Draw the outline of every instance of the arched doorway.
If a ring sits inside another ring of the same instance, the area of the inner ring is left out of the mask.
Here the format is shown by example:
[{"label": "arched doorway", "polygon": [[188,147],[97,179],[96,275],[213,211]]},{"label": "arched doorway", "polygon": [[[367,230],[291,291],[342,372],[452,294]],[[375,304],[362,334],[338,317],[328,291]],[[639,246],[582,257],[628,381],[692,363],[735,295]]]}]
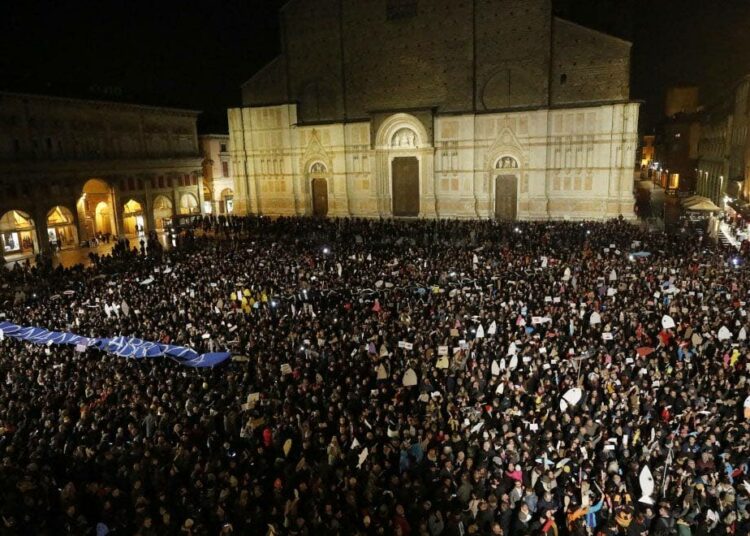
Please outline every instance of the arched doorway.
[{"label": "arched doorway", "polygon": [[163,231],[171,225],[171,221],[173,214],[173,203],[169,198],[163,195],[159,195],[154,199],[153,206],[153,211],[155,226],[157,231]]},{"label": "arched doorway", "polygon": [[[203,205],[203,212],[207,214],[212,214],[214,211],[214,202],[218,205],[218,201],[214,201],[212,189],[209,185],[209,181],[203,181],[203,196],[204,200]],[[215,210],[219,210],[218,208]]]},{"label": "arched doorway", "polygon": [[38,245],[34,221],[27,213],[17,210],[11,210],[2,215],[0,219],[0,240],[2,248],[2,253],[6,260],[11,260],[33,256],[38,250]]},{"label": "arched doorway", "polygon": [[98,179],[90,179],[84,184],[81,196],[77,204],[81,240],[88,240],[100,235],[117,234],[112,189],[105,181]]},{"label": "arched doorway", "polygon": [[142,206],[139,202],[131,198],[123,207],[123,218],[124,234],[134,236],[139,236],[145,234],[145,221]]},{"label": "arched doorway", "polygon": [[112,234],[112,212],[110,206],[106,201],[100,201],[95,208],[95,217],[94,219],[96,232],[105,235]]},{"label": "arched doorway", "polygon": [[518,162],[513,156],[504,156],[497,160],[495,166],[495,181],[494,185],[495,195],[495,215],[496,219],[505,220],[514,220],[517,218],[518,184],[518,176],[516,171],[519,167]]},{"label": "arched doorway", "polygon": [[198,201],[196,197],[191,193],[183,193],[180,199],[180,214],[194,214],[199,212]]},{"label": "arched doorway", "polygon": [[323,162],[317,161],[310,165],[308,171],[308,178],[310,190],[311,208],[312,215],[318,217],[326,217],[328,213],[328,168]]},{"label": "arched doorway", "polygon": [[233,203],[234,193],[232,189],[226,187],[221,193],[221,200],[222,212],[228,214],[233,213]]},{"label": "arched doorway", "polygon": [[380,126],[376,135],[375,147],[376,185],[378,200],[378,211],[381,216],[408,217],[430,217],[437,216],[437,203],[433,177],[434,151],[431,145],[431,138],[422,122],[413,115],[402,113],[397,113],[387,118]]},{"label": "arched doorway", "polygon": [[48,212],[47,219],[47,226],[49,242],[55,249],[64,249],[74,247],[78,244],[78,240],[74,217],[71,211],[67,208],[63,206],[55,206]]}]

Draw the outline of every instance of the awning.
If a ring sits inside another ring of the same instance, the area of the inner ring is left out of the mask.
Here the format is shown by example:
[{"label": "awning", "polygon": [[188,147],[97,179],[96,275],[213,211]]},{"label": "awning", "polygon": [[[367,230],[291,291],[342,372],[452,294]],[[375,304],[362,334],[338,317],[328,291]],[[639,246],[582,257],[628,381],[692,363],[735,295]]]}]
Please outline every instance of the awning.
[{"label": "awning", "polygon": [[687,211],[708,212],[720,212],[721,208],[714,204],[711,200],[706,199],[696,203],[685,207]]},{"label": "awning", "polygon": [[681,200],[682,207],[688,207],[699,203],[705,201],[710,201],[710,199],[706,197],[697,195],[694,195]]}]

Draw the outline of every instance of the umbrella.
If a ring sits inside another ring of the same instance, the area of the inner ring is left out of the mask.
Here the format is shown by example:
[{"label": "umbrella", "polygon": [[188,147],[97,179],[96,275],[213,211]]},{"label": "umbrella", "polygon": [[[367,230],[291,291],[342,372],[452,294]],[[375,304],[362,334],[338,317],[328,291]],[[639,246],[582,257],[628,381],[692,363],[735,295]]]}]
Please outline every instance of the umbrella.
[{"label": "umbrella", "polygon": [[681,200],[681,204],[685,207],[691,206],[706,200],[708,200],[708,198],[703,196],[698,195],[694,195]]},{"label": "umbrella", "polygon": [[402,380],[402,384],[407,387],[413,386],[417,385],[417,376],[415,372],[411,367],[404,373]]},{"label": "umbrella", "polygon": [[663,328],[666,329],[674,328],[675,327],[675,323],[673,318],[672,317],[668,315],[664,315],[662,318],[661,323]]},{"label": "umbrella", "polygon": [[732,334],[729,329],[725,326],[722,326],[719,331],[718,334],[718,339],[721,341],[725,340],[730,339],[732,338]]},{"label": "umbrella", "polygon": [[560,409],[565,412],[569,406],[575,406],[581,399],[583,394],[581,389],[576,387],[568,390],[563,396],[560,402]]},{"label": "umbrella", "polygon": [[690,211],[707,212],[718,212],[722,209],[716,205],[710,200],[706,199],[701,201],[697,203],[686,207],[686,210]]}]

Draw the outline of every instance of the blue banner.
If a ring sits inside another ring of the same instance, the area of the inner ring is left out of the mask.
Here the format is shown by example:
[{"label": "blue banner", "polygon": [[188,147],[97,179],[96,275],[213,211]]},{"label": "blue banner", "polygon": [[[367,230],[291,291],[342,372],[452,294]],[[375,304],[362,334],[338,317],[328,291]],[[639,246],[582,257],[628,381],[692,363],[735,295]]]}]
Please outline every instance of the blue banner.
[{"label": "blue banner", "polygon": [[6,321],[0,323],[0,334],[15,339],[34,343],[47,345],[54,344],[59,345],[64,344],[87,348],[91,347],[123,357],[138,359],[160,357],[166,356],[183,365],[190,367],[211,367],[221,363],[230,358],[231,354],[227,352],[218,352],[199,354],[190,348],[166,344],[155,343],[132,337],[96,338],[83,337],[70,333],[56,332],[36,327],[24,327]]}]

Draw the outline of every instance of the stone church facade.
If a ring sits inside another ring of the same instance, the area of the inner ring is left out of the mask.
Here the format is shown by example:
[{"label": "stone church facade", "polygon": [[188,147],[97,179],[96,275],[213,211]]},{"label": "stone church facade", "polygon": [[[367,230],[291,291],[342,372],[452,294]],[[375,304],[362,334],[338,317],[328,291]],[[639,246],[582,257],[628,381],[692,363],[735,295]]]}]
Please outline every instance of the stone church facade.
[{"label": "stone church facade", "polygon": [[275,215],[537,219],[599,219],[620,216],[633,217],[633,176],[639,105],[629,99],[630,43],[552,16],[550,0],[321,0],[291,0],[281,10],[282,54],[243,85],[243,107],[229,110],[230,154],[236,175],[234,204],[236,212]]}]

